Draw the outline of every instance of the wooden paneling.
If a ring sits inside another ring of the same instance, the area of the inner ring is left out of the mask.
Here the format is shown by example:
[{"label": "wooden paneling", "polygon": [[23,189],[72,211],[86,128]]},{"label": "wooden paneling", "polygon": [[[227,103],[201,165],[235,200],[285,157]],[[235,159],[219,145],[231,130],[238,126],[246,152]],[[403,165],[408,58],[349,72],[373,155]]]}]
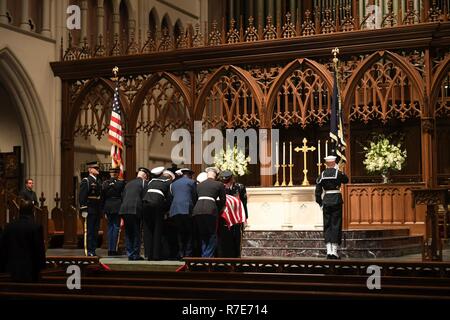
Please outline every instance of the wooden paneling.
[{"label": "wooden paneling", "polygon": [[346,186],[345,199],[346,204],[345,225],[347,229],[358,228],[389,228],[408,227],[412,234],[424,234],[425,230],[424,224],[425,218],[425,207],[418,206],[415,210],[412,206],[412,189],[417,188],[422,188],[424,184],[392,184],[388,185],[372,184],[351,184]]}]

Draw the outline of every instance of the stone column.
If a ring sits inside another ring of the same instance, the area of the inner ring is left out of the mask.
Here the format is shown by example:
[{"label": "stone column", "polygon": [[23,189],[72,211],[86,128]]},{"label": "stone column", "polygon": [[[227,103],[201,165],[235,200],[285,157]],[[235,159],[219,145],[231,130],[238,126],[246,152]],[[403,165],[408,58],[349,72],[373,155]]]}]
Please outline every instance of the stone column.
[{"label": "stone column", "polygon": [[88,26],[88,1],[86,0],[82,0],[81,5],[81,37],[80,42],[82,43],[86,37],[87,40],[88,34],[87,30]]},{"label": "stone column", "polygon": [[31,31],[31,27],[29,23],[29,5],[28,0],[22,0],[22,4],[21,19],[20,28],[21,28],[27,31]]},{"label": "stone column", "polygon": [[271,16],[273,19],[273,21],[275,21],[275,17],[274,14],[275,16],[274,5],[274,0],[266,0],[267,14],[267,16]]},{"label": "stone column", "polygon": [[113,22],[113,29],[114,35],[120,36],[120,1],[115,0],[113,4],[113,16],[112,18]]},{"label": "stone column", "polygon": [[276,22],[276,24],[281,26],[283,25],[283,21],[282,12],[281,1],[279,1],[275,0],[276,10],[276,20],[274,19]]},{"label": "stone column", "polygon": [[258,0],[257,5],[257,14],[258,20],[256,21],[261,21],[261,24],[264,24],[265,20],[265,11],[264,0]]},{"label": "stone column", "polygon": [[236,20],[235,16],[234,15],[234,0],[229,0],[229,6],[228,10],[229,16],[229,21],[233,20],[232,19]]},{"label": "stone column", "polygon": [[42,35],[47,37],[51,37],[50,18],[50,11],[51,9],[50,4],[50,0],[43,0],[42,17],[42,28],[41,33]]},{"label": "stone column", "polygon": [[291,13],[291,18],[293,23],[295,24],[297,16],[297,13],[296,0],[290,0],[289,12]]},{"label": "stone column", "polygon": [[[104,37],[104,0],[98,0],[97,3],[97,37],[101,37],[100,36]],[[105,43],[104,40],[103,43]]]},{"label": "stone column", "polygon": [[0,23],[4,23],[6,24],[8,23],[8,19],[6,14],[7,12],[7,0],[0,0]]}]

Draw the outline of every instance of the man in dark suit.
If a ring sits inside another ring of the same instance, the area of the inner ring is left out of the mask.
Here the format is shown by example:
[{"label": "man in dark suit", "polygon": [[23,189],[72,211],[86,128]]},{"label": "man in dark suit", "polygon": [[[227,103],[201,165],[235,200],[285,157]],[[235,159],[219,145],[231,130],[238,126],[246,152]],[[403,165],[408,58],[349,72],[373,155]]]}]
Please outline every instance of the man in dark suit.
[{"label": "man in dark suit", "polygon": [[175,175],[170,170],[164,170],[164,167],[158,167],[151,171],[156,177],[151,180],[148,185],[147,191],[143,199],[143,211],[144,233],[144,244],[147,254],[147,260],[161,260],[162,236],[164,216],[170,207],[172,199],[170,192],[170,188],[171,182],[175,179]]},{"label": "man in dark suit", "polygon": [[[327,259],[339,259],[337,251],[342,239],[342,209],[343,201],[340,189],[341,185],[348,183],[349,179],[339,168],[336,164],[336,156],[329,155],[325,159],[327,168],[321,173],[316,182],[315,197],[318,204],[322,207],[323,213],[324,236],[327,250]],[[323,199],[322,198],[322,193],[324,194]]]},{"label": "man in dark suit", "polygon": [[193,214],[195,233],[198,239],[202,257],[214,257],[217,244],[217,221],[219,212],[221,212],[225,205],[226,201],[225,189],[223,183],[216,181],[217,176],[219,172],[218,168],[212,167],[205,169],[208,179],[198,184],[197,188],[198,200],[193,210]]},{"label": "man in dark suit", "polygon": [[125,180],[119,180],[118,177],[120,172],[120,168],[112,168],[108,171],[110,171],[111,178],[105,181],[102,186],[102,196],[104,203],[104,212],[106,215],[108,222],[108,256],[117,256],[118,254],[117,249],[120,225],[119,209],[121,205],[122,199],[122,193],[125,187]]},{"label": "man in dark suit", "polygon": [[37,206],[39,205],[38,201],[37,196],[33,189],[34,183],[35,182],[31,179],[29,178],[25,180],[25,188],[19,193],[19,197],[26,201],[30,201],[34,204],[33,205]]},{"label": "man in dark suit", "polygon": [[[218,232],[218,256],[223,257],[241,257],[241,244],[243,229],[243,223],[234,224],[229,228],[226,221],[223,217],[219,217]],[[225,187],[225,193],[241,200],[246,219],[248,218],[247,203],[247,194],[245,186],[243,184],[235,182],[232,172],[228,170],[220,172],[220,178]]]},{"label": "man in dark suit", "polygon": [[169,215],[173,222],[177,231],[178,249],[178,260],[186,256],[192,256],[192,221],[191,216],[193,208],[197,200],[196,184],[194,180],[192,179],[193,171],[187,168],[184,168],[177,171],[177,174],[181,176],[178,180],[174,181],[171,185],[170,191],[173,198],[170,210]]},{"label": "man in dark suit", "polygon": [[81,216],[85,219],[85,234],[84,238],[85,254],[87,256],[96,256],[96,250],[98,242],[98,233],[100,225],[100,220],[103,209],[101,194],[102,183],[99,177],[99,165],[97,161],[87,163],[89,175],[82,179],[80,186],[79,200]]},{"label": "man in dark suit", "polygon": [[0,269],[9,272],[14,282],[35,282],[39,280],[40,271],[45,268],[45,250],[43,232],[42,227],[34,222],[34,205],[29,201],[21,201],[20,205],[19,218],[6,226],[0,244]]},{"label": "man in dark suit", "polygon": [[145,259],[140,255],[141,242],[142,212],[143,198],[147,189],[147,182],[151,174],[148,169],[141,167],[138,171],[137,177],[126,184],[123,194],[123,200],[120,208],[119,215],[123,217],[125,225],[125,231],[126,245],[128,258],[130,261],[143,260]]}]

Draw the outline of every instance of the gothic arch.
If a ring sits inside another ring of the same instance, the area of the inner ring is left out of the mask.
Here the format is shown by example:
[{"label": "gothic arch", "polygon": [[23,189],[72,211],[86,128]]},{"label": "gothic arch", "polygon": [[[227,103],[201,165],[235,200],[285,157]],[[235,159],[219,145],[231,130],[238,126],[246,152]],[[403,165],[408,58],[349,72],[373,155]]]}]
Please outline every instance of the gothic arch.
[{"label": "gothic arch", "polygon": [[186,108],[191,116],[192,118],[192,98],[188,88],[186,86],[179,78],[171,73],[165,72],[161,72],[153,75],[145,81],[136,96],[131,107],[129,121],[129,132],[133,134],[136,130],[136,127],[140,111],[141,111],[142,105],[149,90],[157,83],[162,79],[165,79],[174,86],[175,89],[180,92],[186,104]]},{"label": "gothic arch", "polygon": [[326,67],[320,64],[315,61],[305,58],[301,58],[293,61],[288,64],[281,70],[279,75],[272,85],[267,95],[266,100],[267,101],[266,108],[267,110],[265,114],[267,114],[265,126],[272,127],[271,119],[275,108],[275,102],[279,91],[281,87],[285,82],[289,76],[291,76],[294,71],[301,66],[305,65],[309,67],[318,74],[320,78],[324,80],[330,92],[332,92],[333,82],[333,78],[330,72],[326,68]]},{"label": "gothic arch", "polygon": [[25,175],[36,179],[36,189],[41,190],[55,190],[52,179],[44,179],[54,176],[55,162],[54,164],[55,153],[52,147],[50,129],[49,125],[45,116],[45,111],[32,81],[18,59],[9,48],[0,49],[0,80],[10,95],[18,110],[18,114],[22,122],[21,128],[24,146],[25,171]]},{"label": "gothic arch", "polygon": [[445,59],[437,69],[433,78],[432,86],[430,96],[430,115],[434,115],[438,97],[441,85],[450,70],[450,55],[448,55]]},{"label": "gothic arch", "polygon": [[[79,94],[74,101],[71,108],[70,114],[68,118],[67,126],[64,131],[65,133],[64,138],[69,139],[73,139],[73,134],[75,130],[75,125],[82,106],[84,100],[89,93],[99,84],[103,84],[111,93],[113,96],[115,89],[115,84],[110,80],[103,78],[96,78],[89,81],[83,88]],[[120,104],[122,112],[122,123],[124,123],[125,131],[128,131],[128,113],[129,107],[127,101],[123,95],[121,94],[119,89],[119,94]]]},{"label": "gothic arch", "polygon": [[236,66],[230,65],[226,65],[228,66],[223,66],[218,69],[209,77],[199,95],[194,110],[194,120],[198,121],[202,120],[203,113],[205,109],[205,100],[208,96],[211,90],[214,85],[221,77],[229,72],[237,75],[249,88],[256,102],[256,106],[260,117],[260,123],[263,124],[264,123],[263,100],[263,94],[260,88],[249,72]]},{"label": "gothic arch", "polygon": [[354,72],[348,81],[347,87],[343,90],[342,95],[343,116],[346,122],[350,114],[351,99],[353,98],[353,94],[357,85],[367,71],[379,60],[384,57],[389,59],[407,75],[419,96],[419,102],[422,115],[425,114],[427,106],[425,105],[424,92],[424,82],[417,70],[407,62],[404,58],[397,54],[389,51],[377,51],[366,58]]}]

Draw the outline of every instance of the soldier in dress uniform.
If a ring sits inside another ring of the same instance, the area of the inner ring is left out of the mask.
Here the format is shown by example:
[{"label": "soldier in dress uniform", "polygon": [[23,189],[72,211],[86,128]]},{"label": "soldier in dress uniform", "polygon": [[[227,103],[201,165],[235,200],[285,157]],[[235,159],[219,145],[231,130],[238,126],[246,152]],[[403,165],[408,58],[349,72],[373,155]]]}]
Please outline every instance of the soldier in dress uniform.
[{"label": "soldier in dress uniform", "polygon": [[124,180],[119,180],[118,177],[120,172],[120,168],[111,168],[109,170],[111,178],[103,182],[102,189],[102,195],[104,203],[104,212],[106,216],[108,223],[108,256],[117,256],[118,254],[117,249],[119,237],[120,223],[119,210],[121,205],[122,199],[122,193],[124,189],[126,184]]},{"label": "soldier in dress uniform", "polygon": [[175,174],[163,167],[158,167],[152,170],[152,172],[156,177],[151,180],[148,185],[147,191],[143,199],[144,240],[144,245],[146,249],[148,260],[161,260],[162,236],[164,216],[170,207],[172,199],[170,189],[171,182],[175,179]]},{"label": "soldier in dress uniform", "polygon": [[120,208],[119,215],[123,217],[125,225],[125,233],[127,254],[129,261],[144,260],[144,259],[140,254],[141,245],[142,207],[142,200],[147,189],[147,182],[151,174],[147,168],[140,167],[138,171],[137,177],[126,184],[123,194],[123,200]]},{"label": "soldier in dress uniform", "polygon": [[197,200],[196,184],[194,180],[192,179],[193,171],[187,168],[177,170],[176,174],[180,176],[177,180],[173,182],[170,188],[170,191],[173,198],[169,214],[173,222],[177,232],[178,248],[178,254],[177,258],[180,259],[186,256],[193,256],[192,235],[193,229],[191,216],[193,208]]},{"label": "soldier in dress uniform", "polygon": [[[243,223],[232,225],[229,229],[225,219],[219,216],[218,234],[219,238],[218,247],[218,255],[221,257],[241,257],[241,243],[243,228]],[[245,186],[243,184],[234,182],[232,171],[226,170],[220,173],[220,178],[225,187],[225,193],[238,198],[241,200],[245,214],[246,219],[248,218],[247,203],[247,194]]]},{"label": "soldier in dress uniform", "polygon": [[102,198],[101,200],[102,184],[99,177],[99,165],[97,161],[87,163],[89,175],[81,180],[79,197],[80,211],[84,219],[85,217],[85,232],[84,239],[85,255],[90,256],[96,256],[96,251],[98,240],[98,233],[100,224],[100,220],[103,209]]},{"label": "soldier in dress uniform", "polygon": [[[341,243],[342,233],[342,208],[343,200],[340,189],[341,185],[348,183],[349,179],[339,168],[336,163],[336,156],[328,156],[324,158],[326,162],[326,168],[317,179],[315,193],[316,202],[321,206],[323,213],[324,236],[327,250],[327,259],[339,259],[338,252],[337,254],[338,247]],[[324,195],[322,199],[322,194]]]},{"label": "soldier in dress uniform", "polygon": [[224,184],[216,180],[219,170],[213,167],[205,168],[207,175],[207,180],[200,183],[197,187],[198,200],[193,211],[193,216],[195,233],[201,249],[201,257],[214,257],[217,245],[217,223],[219,214],[225,206],[226,200]]}]

